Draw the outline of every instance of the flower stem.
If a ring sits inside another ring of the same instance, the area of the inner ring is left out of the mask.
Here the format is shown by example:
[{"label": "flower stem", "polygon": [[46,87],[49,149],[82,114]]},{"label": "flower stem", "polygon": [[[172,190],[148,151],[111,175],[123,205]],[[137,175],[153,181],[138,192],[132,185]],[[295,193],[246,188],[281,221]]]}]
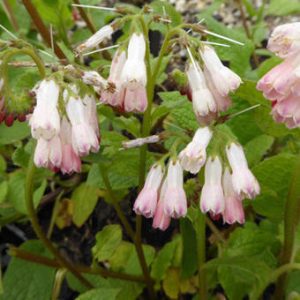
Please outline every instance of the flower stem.
[{"label": "flower stem", "polygon": [[[284,221],[284,237],[283,246],[280,259],[280,265],[283,265],[291,263],[293,258],[294,246],[296,229],[299,222],[300,208],[300,156],[299,154],[296,164],[292,177],[285,206]],[[275,299],[283,299],[285,289],[286,281],[286,273],[285,275],[280,276],[276,286]]]},{"label": "flower stem", "polygon": [[82,284],[88,288],[93,288],[93,285],[81,275],[79,271],[67,260],[62,256],[57,249],[47,237],[40,226],[38,220],[35,210],[33,200],[33,179],[35,168],[33,161],[33,153],[27,169],[25,185],[25,200],[28,214],[33,228],[37,236],[48,250],[52,253],[60,265],[60,266],[65,268],[69,270]]},{"label": "flower stem", "polygon": [[[52,45],[51,36],[49,31],[42,20],[33,4],[32,4],[30,0],[22,0],[23,3],[26,9],[37,28],[43,38],[46,42],[49,47]],[[63,52],[60,48],[56,43],[57,42],[53,41],[53,45],[54,51],[56,55],[59,59],[67,61],[67,58]]]},{"label": "flower stem", "polygon": [[[35,254],[25,250],[18,248],[13,247],[9,249],[9,254],[14,257],[35,263],[41,264],[50,267],[57,269],[61,267],[59,263],[54,259],[52,259],[39,255]],[[84,266],[76,265],[76,269],[81,273],[85,273],[89,274],[100,275],[104,277],[116,278],[128,281],[139,282],[144,282],[144,278],[141,276],[131,275],[129,274],[119,273],[107,270],[99,266],[96,268],[92,268]]]},{"label": "flower stem", "polygon": [[[153,282],[150,275],[145,258],[143,250],[141,241],[138,234],[134,232],[131,226],[124,215],[120,206],[113,192],[107,173],[105,169],[99,165],[100,172],[109,195],[111,201],[116,211],[118,216],[122,223],[127,233],[134,243],[140,264],[145,280],[149,293],[150,299],[155,299],[155,295],[153,286]],[[139,222],[137,217],[137,227],[142,225]],[[141,222],[141,217],[140,220]]]},{"label": "flower stem", "polygon": [[198,282],[199,288],[198,292],[199,296],[199,299],[207,299],[206,283],[206,279],[205,272],[203,268],[204,265],[206,260],[206,224],[205,215],[200,212],[199,213],[200,215],[198,220],[197,221],[197,226],[196,230],[197,236],[197,243],[198,265]]},{"label": "flower stem", "polygon": [[110,182],[106,169],[104,168],[99,164],[99,169],[104,183],[109,196],[111,202],[120,220],[124,227],[126,232],[132,241],[135,241],[135,233],[132,228],[124,214],[115,196],[112,188]]}]

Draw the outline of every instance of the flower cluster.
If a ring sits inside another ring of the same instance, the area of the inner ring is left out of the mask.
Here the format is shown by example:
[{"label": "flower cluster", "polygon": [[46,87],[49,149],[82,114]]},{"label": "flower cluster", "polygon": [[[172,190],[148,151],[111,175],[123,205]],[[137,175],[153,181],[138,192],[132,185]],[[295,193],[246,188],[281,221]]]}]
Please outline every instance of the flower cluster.
[{"label": "flower cluster", "polygon": [[[106,82],[99,74],[98,76],[99,85],[87,81],[86,83],[94,85],[97,92],[101,94],[100,101],[103,103],[119,108],[124,111],[129,112],[145,112],[148,103],[146,90],[147,76],[145,61],[145,56],[146,46],[143,34],[139,33],[133,33],[129,39],[127,51],[124,49],[117,50],[114,56],[111,64],[110,73]],[[78,47],[78,51],[83,51],[83,49],[88,49],[95,46],[106,37],[110,37],[112,31],[112,27],[107,25],[101,29],[84,43]],[[99,89],[100,84],[103,87]]]},{"label": "flower cluster", "polygon": [[54,170],[59,170],[63,173],[79,172],[81,168],[81,162],[80,157],[88,154],[90,151],[95,152],[99,150],[99,137],[100,139],[96,109],[96,103],[94,97],[88,94],[79,97],[79,90],[75,85],[71,85],[62,91],[60,87],[54,79],[44,79],[35,90],[37,102],[32,115],[29,120],[31,128],[32,137],[37,140],[37,144],[34,155],[34,162],[39,167],[45,167]]},{"label": "flower cluster", "polygon": [[245,198],[253,199],[260,191],[259,185],[253,174],[249,169],[242,147],[238,144],[234,142],[229,143],[225,150],[227,159],[229,163],[230,170],[225,161],[223,163],[220,155],[210,155],[206,161],[206,149],[212,137],[212,133],[208,127],[204,127],[197,130],[191,142],[181,152],[179,156],[181,164],[184,170],[188,171],[194,174],[198,173],[205,163],[205,183],[202,190],[200,201],[200,208],[203,213],[209,212],[214,215],[222,214],[224,222],[231,224],[235,222],[244,223],[244,215],[242,201]]},{"label": "flower cluster", "polygon": [[188,64],[187,73],[190,90],[192,97],[193,108],[196,116],[200,124],[209,124],[217,117],[218,113],[227,110],[231,103],[229,93],[237,89],[241,82],[240,77],[228,68],[224,66],[213,48],[205,45],[200,51],[200,55],[204,65],[202,70],[199,63],[192,57],[192,61]]},{"label": "flower cluster", "polygon": [[153,227],[158,228],[165,231],[169,225],[172,218],[179,218],[185,216],[187,212],[187,204],[186,195],[183,186],[183,170],[178,160],[170,159],[166,176],[164,176],[164,167],[159,164],[155,164],[150,170],[147,176],[144,187],[139,194],[134,204],[134,211],[138,214],[144,215],[145,217],[149,218],[153,217]]},{"label": "flower cluster", "polygon": [[263,92],[264,96],[272,102],[272,113],[274,120],[281,123],[285,123],[288,128],[300,127],[300,45],[300,22],[296,23],[285,24],[275,28],[268,42],[268,49],[284,60],[261,78],[257,85],[257,89]]}]

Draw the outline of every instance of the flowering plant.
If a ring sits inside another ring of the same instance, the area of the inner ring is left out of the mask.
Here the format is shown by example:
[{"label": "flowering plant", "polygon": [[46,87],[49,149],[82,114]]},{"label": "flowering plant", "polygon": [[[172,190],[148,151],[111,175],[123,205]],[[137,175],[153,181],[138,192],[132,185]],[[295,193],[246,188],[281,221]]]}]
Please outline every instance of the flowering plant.
[{"label": "flowering plant", "polygon": [[3,275],[0,279],[0,299],[79,299],[190,299],[234,299],[272,297],[282,299],[298,293],[299,269],[297,239],[300,207],[299,138],[300,22],[281,25],[272,30],[267,47],[270,51],[263,49],[263,43],[268,37],[264,24],[264,6],[258,7],[248,1],[236,1],[243,28],[229,29],[211,16],[222,0],[200,13],[196,22],[187,21],[179,12],[181,0],[174,6],[164,0],[137,6],[121,3],[114,7],[94,5],[94,1],[63,1],[21,0],[22,4],[3,0],[3,13],[6,17],[1,26],[0,48],[0,224],[3,229]]}]

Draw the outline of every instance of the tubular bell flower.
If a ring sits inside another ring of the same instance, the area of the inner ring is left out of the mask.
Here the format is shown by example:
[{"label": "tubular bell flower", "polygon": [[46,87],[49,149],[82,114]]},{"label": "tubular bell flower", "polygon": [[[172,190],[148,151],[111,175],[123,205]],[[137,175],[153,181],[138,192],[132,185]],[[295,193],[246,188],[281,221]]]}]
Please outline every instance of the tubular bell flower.
[{"label": "tubular bell flower", "polygon": [[176,161],[171,160],[169,163],[167,175],[166,180],[165,178],[166,184],[166,188],[163,199],[164,205],[164,213],[171,217],[175,218],[179,218],[185,216],[187,212],[187,201],[185,192],[183,188],[183,170],[178,160]]},{"label": "tubular bell flower", "polygon": [[88,39],[83,43],[76,48],[76,51],[79,53],[83,52],[85,50],[96,47],[99,44],[108,37],[109,39],[114,31],[114,27],[113,29],[112,25],[107,25],[103,27],[95,33]]},{"label": "tubular bell flower", "polygon": [[242,197],[238,194],[237,194],[233,188],[232,180],[232,176],[228,168],[226,168],[224,172],[222,180],[223,186],[224,195],[225,203],[225,208],[222,214],[223,216],[224,223],[232,224],[236,222],[242,224],[245,222],[245,218],[244,213],[242,202]]},{"label": "tubular bell flower", "polygon": [[43,167],[51,169],[59,168],[61,164],[62,160],[62,151],[60,138],[58,136],[54,136],[51,140],[46,140],[42,138],[38,138],[37,144],[34,155],[34,161],[35,165],[39,167]]},{"label": "tubular bell flower", "polygon": [[216,215],[222,213],[224,210],[225,205],[224,200],[224,196],[222,186],[222,163],[219,157],[217,156],[215,157],[209,157],[206,164],[205,169],[205,181],[204,185],[202,189],[200,200],[200,207],[202,212],[205,213],[209,211]]},{"label": "tubular bell flower", "polygon": [[197,118],[200,123],[209,123],[210,119],[214,119],[216,115],[217,111],[216,103],[213,96],[208,88],[204,75],[199,65],[195,62],[196,63],[190,63],[187,70],[187,74],[189,83],[192,93],[192,99],[193,107],[195,114]]},{"label": "tubular bell flower", "polygon": [[72,132],[71,125],[68,120],[64,117],[62,118],[61,125],[60,137],[62,148],[62,159],[60,167],[61,172],[64,174],[69,174],[73,172],[80,172],[81,168],[81,161],[79,156],[75,151],[73,148],[72,143]]},{"label": "tubular bell flower", "polygon": [[156,229],[161,229],[159,230],[165,231],[169,226],[171,221],[171,217],[165,213],[164,208],[165,195],[167,183],[166,179],[165,179],[162,186],[160,191],[159,198],[156,208],[154,216],[153,221],[152,227]]},{"label": "tubular bell flower", "polygon": [[205,45],[200,53],[205,65],[207,69],[214,86],[219,94],[224,97],[228,95],[228,93],[237,89],[241,83],[241,78],[236,74],[228,68],[224,66],[213,48],[209,46]]},{"label": "tubular bell flower", "polygon": [[42,138],[48,140],[59,134],[60,128],[60,118],[58,110],[59,87],[54,80],[48,80],[44,79],[40,84],[36,92],[37,102],[36,106],[30,119],[31,131],[33,137],[37,139]]},{"label": "tubular bell flower", "polygon": [[260,192],[260,188],[259,184],[254,176],[250,170],[249,170],[247,161],[242,147],[236,143],[232,143],[226,147],[226,152],[229,163],[232,170],[232,182],[234,191],[241,196],[245,196],[250,199],[255,198]]},{"label": "tubular bell flower", "polygon": [[126,55],[125,51],[119,50],[114,54],[110,69],[110,73],[107,81],[108,81],[109,85],[107,89],[106,89],[101,93],[101,97],[100,100],[102,103],[106,103],[113,106],[120,106],[120,108],[123,104],[122,94],[121,89],[121,77],[122,71],[126,61]]},{"label": "tubular bell flower", "polygon": [[71,123],[72,127],[72,142],[74,150],[81,156],[86,155],[91,151],[96,152],[99,148],[99,141],[95,129],[91,125],[91,121],[88,117],[87,109],[83,102],[80,98],[76,99],[71,94],[66,104],[66,109],[67,115]]},{"label": "tubular bell flower", "polygon": [[278,26],[274,29],[268,42],[267,48],[281,58],[285,58],[293,55],[299,53],[300,49],[300,22],[291,23],[285,24]]},{"label": "tubular bell flower", "polygon": [[153,165],[148,174],[143,188],[139,194],[134,204],[134,208],[133,209],[137,214],[141,214],[147,218],[153,217],[156,209],[158,198],[158,193],[164,173],[163,168],[158,164]]},{"label": "tubular bell flower", "polygon": [[179,159],[182,166],[184,170],[188,171],[193,174],[198,173],[201,168],[204,164],[206,160],[206,148],[211,140],[212,134],[211,130],[208,127],[198,128],[191,142],[183,149],[179,155]]},{"label": "tubular bell flower", "polygon": [[145,41],[143,35],[134,33],[131,37],[129,42],[127,55],[127,59],[122,69],[121,78],[122,94],[124,110],[130,112],[134,111],[139,112],[144,112],[147,107],[147,103],[146,84],[147,82],[146,67],[144,59],[145,59]]}]

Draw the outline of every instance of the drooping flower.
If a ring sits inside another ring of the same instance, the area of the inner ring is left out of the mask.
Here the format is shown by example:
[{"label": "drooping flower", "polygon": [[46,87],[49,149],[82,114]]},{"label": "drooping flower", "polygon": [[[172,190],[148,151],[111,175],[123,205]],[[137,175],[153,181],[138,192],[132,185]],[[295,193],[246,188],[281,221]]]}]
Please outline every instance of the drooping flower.
[{"label": "drooping flower", "polygon": [[105,26],[101,28],[88,39],[83,43],[76,48],[76,50],[79,54],[80,53],[84,51],[95,47],[98,45],[107,38],[110,38],[112,34],[114,31],[114,29],[112,25],[105,25]]},{"label": "drooping flower", "polygon": [[163,201],[164,203],[164,213],[173,218],[179,218],[185,216],[187,212],[187,201],[185,192],[183,186],[183,170],[178,160],[174,161],[172,159],[169,163],[167,175],[166,180],[166,188]]},{"label": "drooping flower", "polygon": [[225,208],[222,214],[223,215],[223,219],[225,223],[232,224],[236,222],[243,224],[245,221],[245,217],[242,203],[242,199],[241,195],[237,194],[233,187],[232,180],[232,176],[228,168],[226,168],[224,172],[222,180],[223,186],[224,195],[225,203]]},{"label": "drooping flower", "polygon": [[268,42],[267,48],[274,53],[280,57],[283,58],[289,57],[295,54],[298,54],[300,50],[300,22],[293,23],[289,23],[278,26],[274,29]]},{"label": "drooping flower", "polygon": [[227,67],[223,65],[221,61],[213,48],[209,46],[205,45],[200,52],[202,58],[207,69],[214,86],[220,95],[224,97],[228,95],[230,91],[231,92],[237,89],[241,83],[241,78],[231,70]]},{"label": "drooping flower", "polygon": [[129,43],[127,53],[127,58],[125,63],[122,69],[121,78],[120,77],[121,82],[122,94],[124,110],[130,112],[144,112],[147,107],[147,97],[146,88],[147,78],[145,60],[145,40],[142,34],[133,33],[131,37]]},{"label": "drooping flower", "polygon": [[208,127],[198,128],[191,142],[187,145],[185,149],[183,149],[179,155],[179,158],[182,168],[187,171],[194,174],[198,173],[201,168],[204,164],[206,160],[206,148],[211,140],[212,134],[211,130]]},{"label": "drooping flower", "polygon": [[126,61],[126,55],[125,51],[119,50],[114,54],[110,69],[110,73],[107,82],[108,80],[109,86],[103,91],[102,91],[100,100],[102,103],[106,103],[113,106],[117,106],[122,107],[123,105],[123,95],[121,86],[122,82],[121,81],[121,77],[122,71]]},{"label": "drooping flower", "polygon": [[43,167],[51,169],[59,168],[61,164],[62,160],[62,151],[60,138],[57,136],[53,136],[51,140],[46,140],[42,137],[38,139],[34,155],[34,162],[37,167]]},{"label": "drooping flower", "polygon": [[230,97],[229,96],[229,95],[222,96],[219,92],[217,88],[215,86],[211,76],[208,71],[206,67],[204,67],[204,75],[206,79],[207,85],[213,96],[216,103],[218,113],[219,112],[223,112],[227,110],[231,105],[232,102]]},{"label": "drooping flower", "polygon": [[139,194],[134,204],[134,210],[137,214],[141,214],[147,218],[153,217],[156,209],[158,198],[159,189],[161,185],[161,183],[164,173],[163,168],[158,164],[153,165],[148,174],[143,188]]},{"label": "drooping flower", "polygon": [[189,64],[187,71],[187,75],[189,83],[190,88],[192,92],[192,98],[193,108],[196,116],[200,124],[206,124],[216,117],[217,113],[217,106],[212,94],[208,88],[204,75],[199,65],[195,62]]},{"label": "drooping flower", "polygon": [[159,230],[165,231],[169,226],[171,221],[171,217],[165,213],[164,209],[165,205],[164,203],[165,199],[165,194],[167,186],[167,182],[165,178],[159,194],[159,199],[156,208],[153,220],[152,227],[156,229],[161,229]]},{"label": "drooping flower", "polygon": [[60,116],[58,110],[59,87],[54,80],[48,80],[44,79],[40,84],[36,92],[37,102],[36,106],[30,119],[31,131],[33,137],[37,139],[42,138],[46,140],[49,140],[58,135],[60,130]]},{"label": "drooping flower", "polygon": [[75,151],[73,148],[72,143],[72,130],[71,125],[68,120],[64,117],[63,116],[61,123],[61,128],[60,135],[62,151],[62,157],[61,164],[59,167],[62,173],[65,174],[69,174],[75,172],[80,172],[81,168],[81,161],[79,156]]},{"label": "drooping flower", "polygon": [[72,141],[74,150],[81,156],[83,155],[87,155],[90,151],[94,152],[98,151],[99,147],[99,141],[95,129],[91,126],[91,122],[88,118],[88,114],[87,109],[82,100],[79,98],[75,99],[73,95],[69,95],[66,105],[66,109],[67,115],[71,123],[72,127]]},{"label": "drooping flower", "polygon": [[217,156],[215,157],[209,157],[206,163],[205,168],[205,181],[204,185],[202,189],[200,200],[200,207],[202,212],[205,213],[210,211],[214,216],[221,213],[224,211],[225,203],[223,191],[222,186],[222,163],[219,157]]},{"label": "drooping flower", "polygon": [[247,161],[242,147],[236,143],[232,143],[226,147],[226,152],[229,163],[232,170],[232,182],[234,191],[241,196],[251,199],[255,198],[260,192],[260,187],[258,182],[250,170],[249,170]]}]

